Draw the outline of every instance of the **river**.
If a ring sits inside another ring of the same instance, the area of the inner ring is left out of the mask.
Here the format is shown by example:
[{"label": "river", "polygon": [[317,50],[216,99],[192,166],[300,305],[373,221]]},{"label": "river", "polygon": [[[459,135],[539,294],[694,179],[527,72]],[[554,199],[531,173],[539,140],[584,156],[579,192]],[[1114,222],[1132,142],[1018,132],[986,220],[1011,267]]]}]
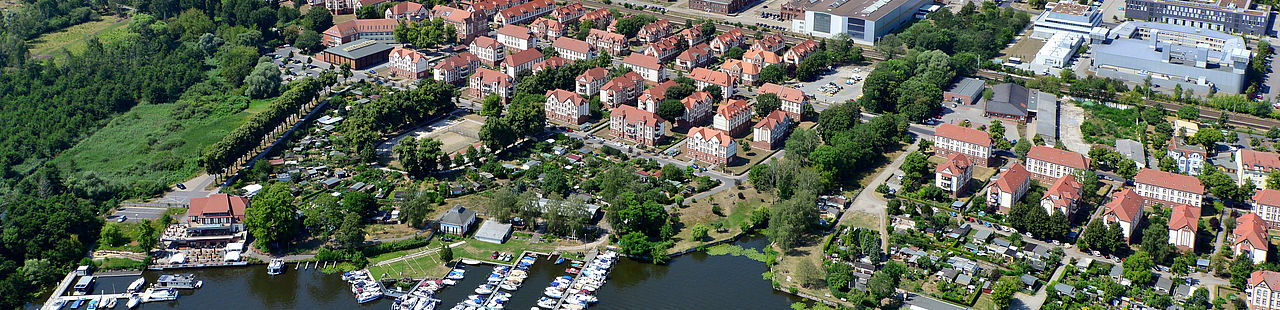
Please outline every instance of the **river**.
[{"label": "river", "polygon": [[[772,290],[769,283],[760,276],[765,271],[764,264],[746,257],[696,252],[677,257],[667,264],[660,266],[623,258],[612,271],[607,282],[597,293],[600,302],[590,309],[788,309],[798,298]],[[358,305],[347,284],[337,275],[328,275],[315,270],[295,270],[291,264],[283,275],[267,276],[265,266],[258,266],[192,269],[145,273],[149,283],[162,273],[192,273],[203,282],[203,289],[185,290],[177,301],[144,303],[139,309],[223,309],[246,310],[285,309],[389,309],[392,302],[389,298]],[[533,307],[545,287],[555,278],[563,275],[568,264],[557,265],[543,257],[531,269],[523,287],[514,293],[506,309],[521,310]],[[448,309],[468,296],[487,276],[492,266],[470,266],[466,277],[458,285],[441,290],[436,296],[442,300],[439,309]],[[136,277],[106,277],[99,280],[95,291],[123,290]],[[757,236],[733,243],[744,248],[761,249],[768,242]]]}]

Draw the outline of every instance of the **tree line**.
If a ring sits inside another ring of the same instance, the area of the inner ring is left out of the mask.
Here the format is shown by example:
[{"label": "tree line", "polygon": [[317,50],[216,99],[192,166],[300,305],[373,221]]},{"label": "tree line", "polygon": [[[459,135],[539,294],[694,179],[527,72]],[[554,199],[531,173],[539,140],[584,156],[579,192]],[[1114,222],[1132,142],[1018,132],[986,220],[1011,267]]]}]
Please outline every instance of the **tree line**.
[{"label": "tree line", "polygon": [[287,85],[288,89],[273,101],[265,110],[254,115],[243,124],[235,129],[218,142],[206,147],[199,160],[201,166],[211,173],[219,173],[226,169],[236,160],[260,144],[263,137],[291,116],[295,115],[301,107],[310,102],[318,95],[320,90],[336,81],[336,77],[330,73],[317,78],[303,78]]}]

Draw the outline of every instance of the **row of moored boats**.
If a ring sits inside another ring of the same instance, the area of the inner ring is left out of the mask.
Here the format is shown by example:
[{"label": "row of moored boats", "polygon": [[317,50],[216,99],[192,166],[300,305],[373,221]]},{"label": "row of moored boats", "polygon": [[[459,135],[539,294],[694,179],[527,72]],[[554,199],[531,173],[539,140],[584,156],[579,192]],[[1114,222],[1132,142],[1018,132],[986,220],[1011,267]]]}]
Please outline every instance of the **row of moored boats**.
[{"label": "row of moored boats", "polygon": [[179,289],[195,289],[202,286],[202,281],[195,280],[193,275],[161,275],[153,285],[144,290],[145,278],[140,277],[131,283],[126,289],[125,294],[119,294],[103,295],[97,298],[90,297],[86,298],[60,299],[54,302],[53,309],[79,309],[83,307],[87,310],[112,309],[116,307],[119,297],[129,299],[124,305],[131,310],[144,302],[177,300],[179,296]]},{"label": "row of moored boats", "polygon": [[618,254],[612,251],[603,251],[598,253],[596,257],[585,263],[576,261],[571,263],[571,267],[565,271],[571,273],[576,273],[579,277],[563,276],[556,279],[544,290],[544,296],[537,303],[538,307],[549,309],[581,310],[599,301],[594,294],[605,282],[609,271],[617,260]]},{"label": "row of moored boats", "polygon": [[344,273],[342,278],[350,284],[352,293],[356,296],[358,303],[364,303],[376,300],[384,296],[381,284],[372,277],[367,270],[357,270]]}]

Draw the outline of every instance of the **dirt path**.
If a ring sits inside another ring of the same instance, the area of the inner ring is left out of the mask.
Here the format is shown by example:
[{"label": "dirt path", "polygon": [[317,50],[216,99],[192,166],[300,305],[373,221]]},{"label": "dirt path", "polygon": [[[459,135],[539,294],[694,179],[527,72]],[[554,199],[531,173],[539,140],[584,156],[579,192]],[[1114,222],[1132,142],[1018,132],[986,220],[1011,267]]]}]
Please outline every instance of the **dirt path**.
[{"label": "dirt path", "polygon": [[868,184],[866,188],[859,193],[854,199],[851,205],[841,217],[839,222],[847,223],[854,220],[855,214],[871,214],[877,216],[879,223],[877,228],[881,233],[881,243],[883,250],[887,251],[889,234],[884,228],[886,225],[886,210],[887,202],[876,194],[872,188],[884,183],[896,172],[903,163],[907,155],[918,150],[918,144],[912,144],[903,152],[898,156]]}]

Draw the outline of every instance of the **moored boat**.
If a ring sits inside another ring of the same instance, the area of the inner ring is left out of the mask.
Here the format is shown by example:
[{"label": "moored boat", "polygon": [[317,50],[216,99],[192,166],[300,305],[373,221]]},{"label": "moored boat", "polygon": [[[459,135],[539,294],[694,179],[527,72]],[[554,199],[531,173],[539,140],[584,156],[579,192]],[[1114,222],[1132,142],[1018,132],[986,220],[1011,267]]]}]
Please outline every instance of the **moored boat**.
[{"label": "moored boat", "polygon": [[130,297],[128,303],[127,301],[126,306],[130,309],[132,309],[138,306],[141,302],[141,298],[135,295],[135,296]]},{"label": "moored boat", "polygon": [[168,275],[161,275],[153,287],[160,288],[189,289],[195,289],[202,286],[202,281],[195,280],[194,274],[181,275],[175,274]]},{"label": "moored boat", "polygon": [[145,279],[144,277],[140,277],[134,281],[130,284],[126,290],[127,293],[135,293],[142,289],[142,288],[145,283]]},{"label": "moored boat", "polygon": [[284,268],[283,268],[285,264],[283,259],[273,259],[267,267],[268,271],[268,275],[278,275],[282,273]]}]

